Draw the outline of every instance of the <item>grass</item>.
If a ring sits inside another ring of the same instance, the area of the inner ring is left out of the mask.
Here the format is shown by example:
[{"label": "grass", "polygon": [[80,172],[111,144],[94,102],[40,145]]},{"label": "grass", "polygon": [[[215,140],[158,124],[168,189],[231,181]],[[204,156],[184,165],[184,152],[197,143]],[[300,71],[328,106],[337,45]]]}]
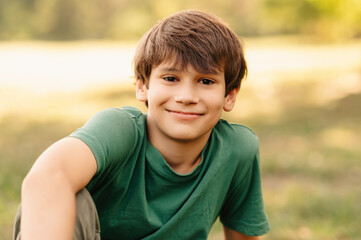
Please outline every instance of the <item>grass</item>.
[{"label": "grass", "polygon": [[[260,138],[262,173],[265,205],[272,227],[271,232],[262,239],[269,240],[290,240],[294,239],[341,240],[361,239],[361,230],[359,226],[361,219],[361,189],[359,185],[361,181],[361,130],[361,113],[360,109],[361,95],[361,61],[345,65],[329,70],[316,69],[299,70],[295,69],[275,72],[256,70],[245,83],[233,112],[223,115],[226,119],[248,125]],[[0,239],[11,239],[13,220],[17,207],[20,202],[20,188],[22,180],[39,154],[53,142],[67,135],[80,126],[94,113],[106,107],[119,107],[125,105],[133,105],[145,110],[144,105],[135,101],[132,83],[126,85],[106,86],[95,89],[71,93],[67,92],[35,94],[21,89],[9,89],[0,93],[0,103],[8,102],[0,115]],[[216,222],[208,239],[222,239],[222,229],[220,223]],[[258,62],[254,58],[250,63],[253,67]],[[331,53],[334,47],[328,46]],[[297,45],[292,47],[298,51]]]}]

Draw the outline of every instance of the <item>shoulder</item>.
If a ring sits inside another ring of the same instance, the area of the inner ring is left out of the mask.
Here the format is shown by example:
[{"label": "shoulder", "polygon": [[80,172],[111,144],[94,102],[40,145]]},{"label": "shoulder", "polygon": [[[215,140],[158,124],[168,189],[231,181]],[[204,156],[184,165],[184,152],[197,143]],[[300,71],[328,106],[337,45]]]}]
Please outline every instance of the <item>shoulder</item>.
[{"label": "shoulder", "polygon": [[244,150],[252,152],[258,152],[258,138],[256,134],[252,130],[246,126],[239,124],[233,123],[229,123],[228,121],[221,119],[217,124],[214,129],[214,133],[217,137],[221,138],[224,144],[234,149]]},{"label": "shoulder", "polygon": [[254,132],[244,125],[231,123],[225,120],[220,120],[214,128],[210,139],[209,150],[213,157],[220,159],[218,164],[219,164],[229,171],[229,176],[236,176],[241,180],[253,163],[258,156],[259,150],[258,138]]},{"label": "shoulder", "polygon": [[96,128],[100,127],[103,128],[107,128],[105,129],[116,127],[120,125],[125,126],[129,124],[132,125],[134,124],[134,120],[143,116],[142,112],[134,107],[130,107],[126,106],[128,107],[116,108],[108,108],[101,111],[93,115],[86,123],[83,127],[88,128]]},{"label": "shoulder", "polygon": [[142,112],[135,108],[131,107],[123,107],[121,108],[109,108],[101,111],[92,116],[82,127],[73,132],[70,136],[78,138],[87,144],[92,151],[96,159],[98,166],[98,172],[102,171],[112,164],[122,164],[132,153],[138,144],[135,144],[145,136],[145,130],[143,116]]},{"label": "shoulder", "polygon": [[95,117],[112,118],[137,118],[143,115],[141,111],[136,108],[128,106],[124,106],[126,107],[118,108],[108,108],[103,110],[99,112],[94,115]]},{"label": "shoulder", "polygon": [[109,108],[101,111],[92,116],[84,125],[73,133],[70,135],[84,139],[89,139],[89,141],[94,141],[100,145],[106,142],[118,142],[123,139],[125,135],[130,142],[131,139],[135,140],[136,137],[144,131],[144,124],[143,115],[141,111],[135,108],[131,107],[124,107],[120,108]]}]

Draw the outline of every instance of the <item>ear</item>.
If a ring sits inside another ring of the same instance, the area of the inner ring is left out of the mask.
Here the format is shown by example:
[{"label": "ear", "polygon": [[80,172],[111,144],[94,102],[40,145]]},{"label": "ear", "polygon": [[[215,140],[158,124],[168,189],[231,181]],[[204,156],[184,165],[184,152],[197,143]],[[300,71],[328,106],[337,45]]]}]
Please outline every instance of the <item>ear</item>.
[{"label": "ear", "polygon": [[147,102],[148,98],[148,94],[147,93],[148,89],[146,85],[143,81],[139,80],[137,80],[136,83],[136,96],[137,100],[141,101],[142,102]]},{"label": "ear", "polygon": [[231,90],[225,98],[225,100],[224,104],[223,109],[228,112],[232,110],[235,104],[236,99],[238,91],[239,91],[239,88]]}]

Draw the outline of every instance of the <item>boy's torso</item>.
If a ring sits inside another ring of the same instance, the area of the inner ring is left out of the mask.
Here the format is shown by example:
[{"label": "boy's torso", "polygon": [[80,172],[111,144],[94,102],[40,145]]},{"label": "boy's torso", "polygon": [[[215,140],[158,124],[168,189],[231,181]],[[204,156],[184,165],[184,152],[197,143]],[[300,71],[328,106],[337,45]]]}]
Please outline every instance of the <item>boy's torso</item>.
[{"label": "boy's torso", "polygon": [[[146,118],[139,112],[131,108],[128,113],[131,117],[130,126],[122,126],[128,129],[128,134],[134,134],[129,139],[134,147],[131,153],[124,158],[103,164],[98,164],[101,168],[87,187],[91,194],[96,204],[101,224],[102,238],[107,239],[113,239],[120,236],[124,239],[162,239],[166,238],[181,239],[206,239],[212,225],[221,212],[224,203],[227,199],[229,192],[233,190],[233,185],[242,183],[242,179],[251,165],[258,149],[256,137],[247,128],[237,125],[231,125],[222,120],[216,125],[208,142],[202,153],[202,161],[191,173],[183,175],[178,174],[171,169],[164,160],[161,154],[147,140],[145,125]],[[107,113],[112,115],[125,110],[113,109],[114,113]],[[107,140],[116,143],[116,139]],[[79,137],[85,141],[89,141],[85,138]]]}]

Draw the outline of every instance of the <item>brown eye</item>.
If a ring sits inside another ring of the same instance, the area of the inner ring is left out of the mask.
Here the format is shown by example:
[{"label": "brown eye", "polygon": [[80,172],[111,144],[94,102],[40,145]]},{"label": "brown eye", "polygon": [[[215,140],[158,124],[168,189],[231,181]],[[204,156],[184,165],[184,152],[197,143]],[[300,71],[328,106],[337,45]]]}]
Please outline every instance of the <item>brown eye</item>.
[{"label": "brown eye", "polygon": [[164,77],[163,79],[170,82],[174,82],[178,80],[174,77]]},{"label": "brown eye", "polygon": [[210,85],[214,83],[215,82],[209,79],[201,79],[200,82],[205,85]]}]

